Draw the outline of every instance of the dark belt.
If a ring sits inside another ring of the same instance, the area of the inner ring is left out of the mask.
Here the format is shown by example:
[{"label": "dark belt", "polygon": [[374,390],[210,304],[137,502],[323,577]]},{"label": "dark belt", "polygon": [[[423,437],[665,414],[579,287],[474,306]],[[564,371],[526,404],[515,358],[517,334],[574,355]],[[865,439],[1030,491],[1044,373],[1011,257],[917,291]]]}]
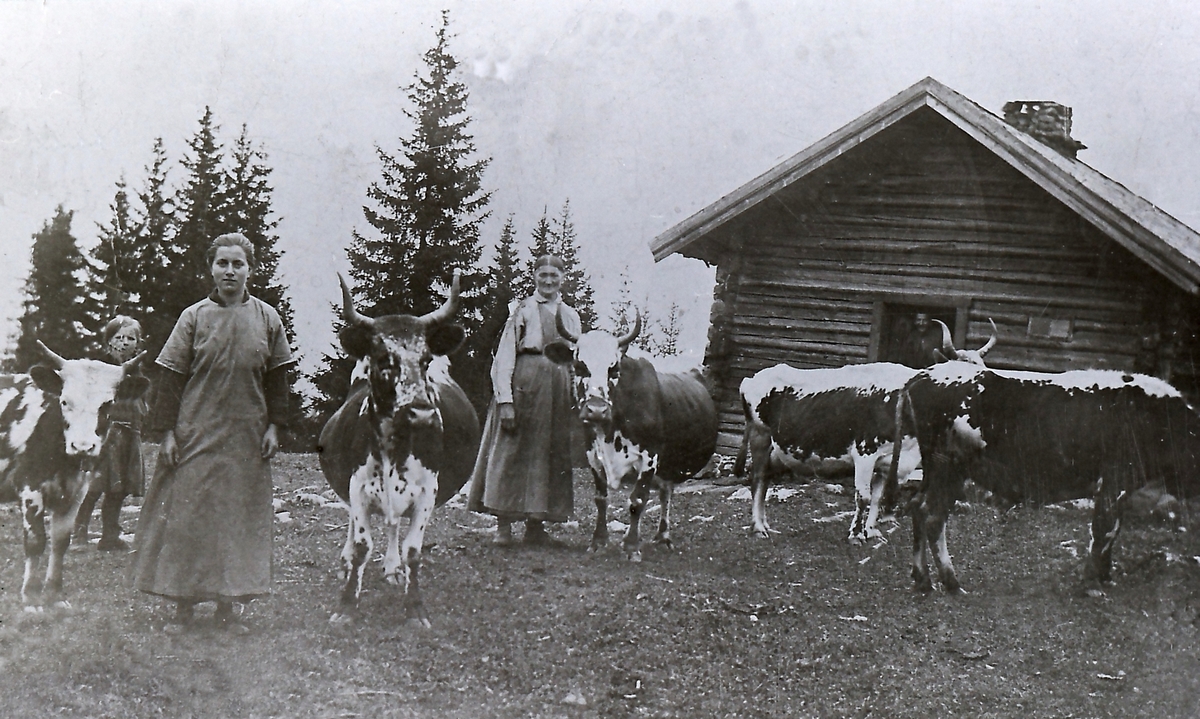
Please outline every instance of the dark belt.
[{"label": "dark belt", "polygon": [[541,349],[531,348],[523,348],[518,351],[518,355],[542,355],[543,353]]}]

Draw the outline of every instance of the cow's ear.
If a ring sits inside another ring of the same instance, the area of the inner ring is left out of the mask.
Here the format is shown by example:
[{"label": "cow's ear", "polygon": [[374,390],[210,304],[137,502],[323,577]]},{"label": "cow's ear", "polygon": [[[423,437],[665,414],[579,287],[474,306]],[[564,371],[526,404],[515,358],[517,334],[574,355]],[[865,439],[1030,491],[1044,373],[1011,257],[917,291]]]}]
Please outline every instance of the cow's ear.
[{"label": "cow's ear", "polygon": [[556,364],[566,364],[571,362],[574,358],[574,352],[567,343],[556,341],[544,346],[543,355]]},{"label": "cow's ear", "polygon": [[143,375],[137,374],[135,375],[129,375],[124,378],[119,386],[116,394],[116,398],[121,400],[136,399],[141,398],[148,390],[150,386],[150,380]]},{"label": "cow's ear", "polygon": [[361,358],[369,354],[371,345],[373,330],[369,327],[358,324],[352,324],[344,327],[339,331],[339,339],[344,350],[352,357]]},{"label": "cow's ear", "polygon": [[56,396],[61,394],[63,385],[60,375],[53,369],[44,365],[36,365],[30,368],[29,373],[33,378],[37,386],[45,392]]},{"label": "cow's ear", "polygon": [[438,324],[426,329],[426,341],[431,353],[438,355],[446,355],[456,350],[462,343],[465,337],[465,331],[462,326],[455,324]]}]

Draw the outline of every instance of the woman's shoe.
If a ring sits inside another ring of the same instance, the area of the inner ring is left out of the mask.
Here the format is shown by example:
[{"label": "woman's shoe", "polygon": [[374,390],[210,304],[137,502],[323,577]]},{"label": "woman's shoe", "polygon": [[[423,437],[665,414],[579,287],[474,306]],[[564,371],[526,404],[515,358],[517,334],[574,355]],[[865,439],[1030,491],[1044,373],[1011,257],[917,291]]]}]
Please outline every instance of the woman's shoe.
[{"label": "woman's shoe", "polygon": [[504,547],[511,546],[514,542],[510,523],[499,523],[493,541],[493,545]]}]

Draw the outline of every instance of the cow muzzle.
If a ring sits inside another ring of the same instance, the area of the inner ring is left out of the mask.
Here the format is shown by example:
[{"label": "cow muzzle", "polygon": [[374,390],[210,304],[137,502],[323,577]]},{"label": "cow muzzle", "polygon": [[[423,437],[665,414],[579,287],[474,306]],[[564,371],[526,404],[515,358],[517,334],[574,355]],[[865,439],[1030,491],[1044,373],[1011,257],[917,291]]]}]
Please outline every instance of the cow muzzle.
[{"label": "cow muzzle", "polygon": [[83,438],[70,440],[67,444],[68,453],[72,456],[93,458],[98,457],[101,447],[101,443],[98,437],[93,438]]},{"label": "cow muzzle", "polygon": [[611,404],[601,399],[593,398],[586,401],[580,409],[580,416],[583,422],[607,422],[612,420],[612,409]]},{"label": "cow muzzle", "polygon": [[418,398],[409,405],[407,409],[408,417],[411,424],[417,426],[431,426],[437,423],[437,407],[426,398]]}]

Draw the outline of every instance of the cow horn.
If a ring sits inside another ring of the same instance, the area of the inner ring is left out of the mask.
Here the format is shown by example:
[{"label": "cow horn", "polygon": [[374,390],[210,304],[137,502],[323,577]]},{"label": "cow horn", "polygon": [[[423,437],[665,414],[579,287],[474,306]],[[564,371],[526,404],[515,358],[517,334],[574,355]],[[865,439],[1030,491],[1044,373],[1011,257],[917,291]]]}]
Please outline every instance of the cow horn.
[{"label": "cow horn", "polygon": [[339,272],[338,277],[343,297],[343,319],[349,325],[363,325],[372,328],[374,320],[372,318],[361,315],[355,308],[353,298],[346,282]]},{"label": "cow horn", "polygon": [[45,355],[51,362],[56,370],[61,370],[65,365],[66,360],[51,350],[39,340],[35,342]]},{"label": "cow horn", "polygon": [[433,325],[441,323],[451,318],[457,310],[460,292],[460,279],[461,273],[459,269],[454,269],[453,276],[451,282],[449,295],[446,301],[437,309],[419,318],[422,323]]},{"label": "cow horn", "polygon": [[130,374],[134,372],[139,364],[146,354],[145,349],[137,355],[122,364],[123,372],[126,374]]},{"label": "cow horn", "polygon": [[571,333],[565,326],[562,319],[561,303],[555,315],[556,323],[556,327],[559,334],[573,343],[578,342],[580,335]]},{"label": "cow horn", "polygon": [[992,337],[977,351],[981,358],[983,356],[992,348],[993,348],[997,341],[998,332],[995,323],[990,317],[989,322],[992,328]]},{"label": "cow horn", "polygon": [[954,358],[958,355],[953,343],[951,333],[947,325],[939,319],[932,320],[942,328],[943,345],[941,349],[942,353],[948,358]]},{"label": "cow horn", "polygon": [[635,306],[635,317],[633,326],[630,331],[618,339],[618,343],[619,347],[624,348],[628,347],[639,334],[642,327],[642,321],[639,310]]}]

